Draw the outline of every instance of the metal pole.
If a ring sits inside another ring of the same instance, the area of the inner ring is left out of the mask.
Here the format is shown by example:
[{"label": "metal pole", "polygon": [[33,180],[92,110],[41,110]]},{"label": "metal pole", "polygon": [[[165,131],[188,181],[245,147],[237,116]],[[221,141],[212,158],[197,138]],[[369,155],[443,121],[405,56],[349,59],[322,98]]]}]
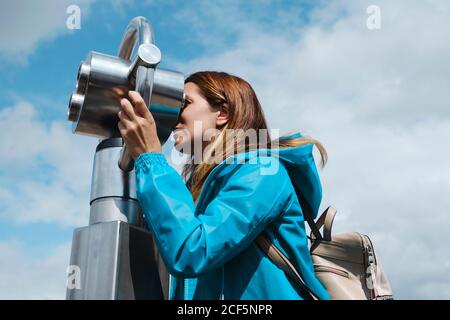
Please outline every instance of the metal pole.
[{"label": "metal pole", "polygon": [[[119,49],[119,58],[94,52],[89,53],[87,61],[80,65],[76,90],[71,96],[68,113],[68,120],[73,122],[73,132],[98,137],[102,139],[96,149],[92,176],[89,225],[75,230],[73,238],[70,265],[80,268],[80,288],[67,288],[67,299],[168,299],[169,279],[168,274],[151,234],[144,225],[145,221],[136,194],[134,165],[129,153],[123,143],[117,128],[117,113],[121,108],[118,100],[133,89],[139,91],[148,105],[154,104],[153,112],[157,125],[159,138],[162,144],[166,141],[177,121],[184,97],[184,76],[178,72],[156,68],[161,58],[161,54],[155,45],[152,29],[144,17],[136,17],[129,23]],[[134,61],[129,60],[137,40],[139,45]]]}]

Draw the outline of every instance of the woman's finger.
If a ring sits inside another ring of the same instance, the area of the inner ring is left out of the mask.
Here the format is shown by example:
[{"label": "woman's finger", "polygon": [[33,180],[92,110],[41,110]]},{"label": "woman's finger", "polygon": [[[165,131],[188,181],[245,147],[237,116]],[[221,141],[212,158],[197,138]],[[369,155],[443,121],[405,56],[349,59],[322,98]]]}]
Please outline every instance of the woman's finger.
[{"label": "woman's finger", "polygon": [[118,116],[120,121],[121,121],[124,126],[128,126],[133,122],[128,116],[126,112],[122,111],[120,111],[119,113],[118,111]]},{"label": "woman's finger", "polygon": [[120,132],[122,136],[122,138],[124,134],[126,129],[124,125],[120,120],[118,123],[119,132]]},{"label": "woman's finger", "polygon": [[132,104],[128,99],[124,98],[123,97],[120,101],[120,103],[127,116],[130,121],[135,121],[136,119],[136,114],[134,110],[134,108]]},{"label": "woman's finger", "polygon": [[129,96],[135,108],[137,114],[149,120],[153,120],[153,118],[145,102],[142,97],[138,92],[134,91],[129,91]]}]

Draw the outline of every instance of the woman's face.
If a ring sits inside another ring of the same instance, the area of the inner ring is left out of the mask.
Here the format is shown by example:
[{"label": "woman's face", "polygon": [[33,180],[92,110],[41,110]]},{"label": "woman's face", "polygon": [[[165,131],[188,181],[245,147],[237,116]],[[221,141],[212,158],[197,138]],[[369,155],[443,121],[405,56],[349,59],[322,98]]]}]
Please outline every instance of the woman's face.
[{"label": "woman's face", "polygon": [[199,146],[201,145],[202,151],[209,141],[204,134],[208,129],[210,132],[227,122],[227,111],[222,108],[213,108],[204,97],[200,94],[200,90],[198,86],[190,81],[184,85],[186,103],[180,115],[179,122],[175,128],[175,145],[178,150],[184,153],[193,154],[194,140]]}]

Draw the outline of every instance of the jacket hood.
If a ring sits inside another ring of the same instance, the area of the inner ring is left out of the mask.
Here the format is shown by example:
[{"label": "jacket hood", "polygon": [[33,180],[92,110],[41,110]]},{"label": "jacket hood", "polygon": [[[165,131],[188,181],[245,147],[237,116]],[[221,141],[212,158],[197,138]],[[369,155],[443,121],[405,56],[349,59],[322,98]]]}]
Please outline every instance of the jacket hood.
[{"label": "jacket hood", "polygon": [[[302,146],[287,148],[277,149],[274,155],[279,157],[280,162],[284,165],[287,170],[293,185],[294,185],[299,201],[302,205],[302,209],[307,209],[314,219],[317,217],[322,197],[322,188],[319,176],[313,155],[313,149],[314,145],[310,144]],[[304,136],[299,132],[285,136],[279,138],[280,141],[287,140],[294,138],[299,138]]]},{"label": "jacket hood", "polygon": [[[302,146],[278,149],[260,149],[234,155],[235,163],[239,163],[257,156],[271,156],[276,158],[285,166],[295,190],[303,211],[307,209],[314,219],[317,217],[322,197],[322,189],[320,180],[313,156],[313,149],[314,145],[309,144]],[[216,171],[220,171],[219,175],[224,174],[234,169],[223,165],[227,162],[225,160],[215,168],[211,174]],[[279,138],[279,142],[295,138],[299,138],[303,136],[299,131]]]}]

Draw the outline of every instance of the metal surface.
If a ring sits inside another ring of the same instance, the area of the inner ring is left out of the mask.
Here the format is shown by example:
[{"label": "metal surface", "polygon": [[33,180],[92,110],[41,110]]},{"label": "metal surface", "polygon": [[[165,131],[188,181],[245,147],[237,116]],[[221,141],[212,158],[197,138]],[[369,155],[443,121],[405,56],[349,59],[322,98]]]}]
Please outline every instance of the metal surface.
[{"label": "metal surface", "polygon": [[119,221],[95,224],[75,230],[73,237],[70,264],[80,266],[80,289],[68,289],[66,293],[66,299],[76,300],[97,299],[111,300],[124,299],[163,299],[168,293],[162,288],[167,288],[167,275],[160,277],[161,273],[159,267],[161,262],[151,235],[148,231]]},{"label": "metal surface", "polygon": [[66,299],[168,299],[168,274],[150,232],[143,228],[143,213],[136,197],[135,180],[134,170],[127,172],[122,171],[117,165],[121,149],[121,138],[113,138],[104,140],[98,145],[94,159],[91,193],[89,226],[76,229],[73,238],[70,265],[79,267],[80,273],[80,288],[67,288]]},{"label": "metal surface", "polygon": [[[76,88],[70,99],[68,111],[68,120],[73,122],[73,132],[101,138],[121,137],[117,125],[119,120],[117,114],[121,110],[120,99],[128,96],[129,90],[136,90],[145,95],[146,91],[150,92],[150,97],[144,99],[151,110],[156,122],[159,140],[161,144],[165,143],[177,122],[184,99],[184,77],[182,73],[163,69],[157,67],[161,58],[161,53],[155,45],[152,30],[146,19],[142,17],[136,17],[129,23],[119,49],[118,57],[95,52],[90,52],[85,62],[80,65],[78,73]],[[121,167],[126,170],[131,170],[132,166],[128,161],[121,161]],[[136,56],[131,58],[135,45],[137,45]],[[146,68],[147,72],[137,71]]]},{"label": "metal surface", "polygon": [[137,200],[118,198],[120,197],[108,197],[98,199],[91,204],[90,217],[89,223],[90,225],[98,223],[116,221],[122,221],[132,225],[143,227],[143,217],[141,209]]},{"label": "metal surface", "polygon": [[[131,74],[135,74],[135,91],[140,93],[147,106],[150,106],[150,101],[154,78],[153,80],[154,70],[161,60],[161,54],[158,49],[154,44],[154,37],[152,29],[146,20],[137,17],[130,22],[122,42],[120,46],[118,56],[124,59],[129,59],[136,42],[136,38],[138,37],[138,53],[132,68]],[[129,171],[133,169],[134,163],[133,159],[126,146],[124,145],[118,164],[121,169],[125,171]]]},{"label": "metal surface", "polygon": [[[154,69],[142,66],[138,66],[136,72],[136,81],[135,90],[140,93],[146,105],[149,105],[151,97],[153,84],[154,74]],[[118,162],[119,167],[124,171],[129,171],[133,170],[134,162],[131,155],[128,150],[126,145],[124,145]]]},{"label": "metal surface", "polygon": [[127,27],[121,43],[119,47],[118,56],[125,59],[129,59],[132,53],[134,45],[137,43],[142,44],[150,43],[155,44],[154,37],[152,28],[144,17],[134,17],[129,23]]},{"label": "metal surface", "polygon": [[[157,68],[161,58],[161,53],[154,43],[154,37],[151,27],[143,17],[136,17],[129,23],[121,43],[118,56],[113,56],[91,51],[85,62],[81,63],[78,72],[76,88],[70,99],[68,111],[68,120],[73,122],[73,133],[95,136],[102,140],[97,147],[94,159],[90,200],[90,213],[89,226],[74,230],[70,265],[80,267],[81,289],[67,289],[67,299],[168,299],[169,276],[150,232],[143,228],[144,224],[143,213],[136,196],[135,176],[133,162],[120,136],[117,113],[121,110],[120,99],[127,96],[130,89],[139,91],[150,108],[155,119],[159,139],[162,144],[166,141],[177,122],[184,98],[184,76],[179,72]],[[132,58],[134,46],[137,46],[136,55]]]},{"label": "metal surface", "polygon": [[117,113],[121,110],[120,99],[128,94],[129,88],[129,70],[131,62],[116,57],[94,52],[90,52],[86,61],[80,65],[77,88],[70,101],[69,106],[69,120],[73,122],[73,132],[102,138],[121,137],[117,126],[118,122]]},{"label": "metal surface", "polygon": [[[113,146],[99,150],[95,153],[91,187],[90,203],[92,203],[95,199],[107,197],[119,197],[137,200],[135,181],[135,175],[134,171],[128,172],[124,172],[116,165],[119,158],[121,147],[115,147]],[[120,138],[115,138],[120,141]]]}]

